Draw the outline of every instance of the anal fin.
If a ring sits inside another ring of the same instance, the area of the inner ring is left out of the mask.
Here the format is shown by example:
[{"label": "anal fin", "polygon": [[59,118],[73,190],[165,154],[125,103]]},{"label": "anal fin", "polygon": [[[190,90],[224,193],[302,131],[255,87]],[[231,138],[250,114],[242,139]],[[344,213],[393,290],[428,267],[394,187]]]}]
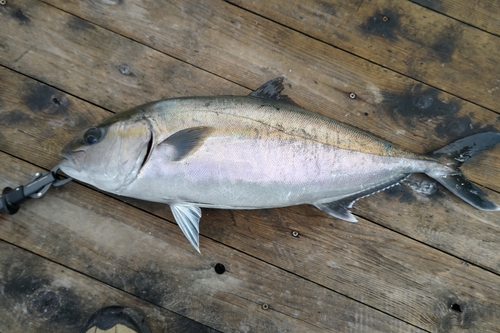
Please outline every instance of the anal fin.
[{"label": "anal fin", "polygon": [[349,210],[345,202],[341,201],[334,202],[315,204],[317,208],[334,217],[350,222],[357,222],[356,218]]},{"label": "anal fin", "polygon": [[385,190],[393,186],[397,185],[406,178],[409,176],[406,174],[399,177],[386,182],[384,182],[368,189],[364,190],[337,200],[329,202],[314,203],[314,206],[328,214],[334,217],[350,222],[357,222],[356,218],[349,210],[357,200]]}]

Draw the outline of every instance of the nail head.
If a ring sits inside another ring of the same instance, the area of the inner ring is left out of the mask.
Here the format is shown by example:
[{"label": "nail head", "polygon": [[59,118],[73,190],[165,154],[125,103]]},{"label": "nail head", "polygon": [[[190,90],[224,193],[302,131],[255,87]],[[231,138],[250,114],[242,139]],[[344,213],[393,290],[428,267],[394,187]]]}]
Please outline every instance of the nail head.
[{"label": "nail head", "polygon": [[120,64],[119,69],[120,73],[124,75],[129,75],[131,74],[130,67],[128,64],[125,63],[121,65]]}]

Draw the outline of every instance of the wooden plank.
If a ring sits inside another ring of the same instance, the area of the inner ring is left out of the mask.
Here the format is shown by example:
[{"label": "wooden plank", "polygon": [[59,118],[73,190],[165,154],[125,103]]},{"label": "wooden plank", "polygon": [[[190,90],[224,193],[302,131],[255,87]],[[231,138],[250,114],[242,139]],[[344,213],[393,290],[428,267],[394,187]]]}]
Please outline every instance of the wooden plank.
[{"label": "wooden plank", "polygon": [[[373,113],[368,116],[369,122],[363,120],[368,117],[361,113],[360,122],[355,122],[356,125],[360,125],[365,124],[368,129],[378,134],[385,134],[382,136],[391,137],[396,140],[394,141],[415,151],[422,151],[422,147],[433,147],[424,150],[430,150],[435,149],[452,138],[447,137],[443,138],[439,137],[437,132],[432,130],[432,126],[438,128],[445,127],[449,130],[438,132],[450,135],[457,127],[466,129],[461,135],[469,133],[470,125],[474,124],[473,130],[497,129],[500,121],[495,114],[476,108],[472,105],[466,103],[460,108],[460,102],[456,101],[448,105],[432,95],[438,92],[426,91],[422,86],[423,94],[419,95],[414,95],[410,94],[403,98],[391,97],[384,108],[374,110],[373,105],[360,110],[362,111],[367,110]],[[451,239],[457,237],[461,239],[466,238],[470,238],[471,242],[466,242],[459,247],[460,252],[451,252],[453,254],[477,264],[491,269],[498,273],[498,268],[496,262],[495,257],[490,255],[486,256],[482,255],[485,252],[493,251],[492,254],[498,253],[495,244],[482,242],[481,239],[483,232],[473,233],[470,236],[468,233],[460,234],[460,229],[457,231],[452,231]],[[476,165],[472,168],[467,169],[467,175],[473,180],[477,181],[491,189],[500,190],[500,180],[498,176],[498,171],[500,164],[500,156],[497,149],[493,154],[487,154],[471,161],[471,163],[476,163],[479,159],[482,163]],[[69,18],[65,15],[53,11],[44,7],[37,8],[36,3],[29,7],[37,9],[31,16],[31,21],[35,21],[35,15],[40,15],[37,31],[33,31],[34,36],[42,30],[44,19],[51,16],[54,21],[61,21],[56,24],[51,24],[45,37],[55,36],[61,40],[65,40],[70,39],[70,36],[66,36],[63,31],[57,33],[52,30],[54,26],[65,26],[64,22],[75,22],[76,18]],[[9,134],[5,140],[3,140],[5,146],[12,147],[12,149],[6,150],[13,153],[22,149],[31,149],[26,151],[25,158],[29,158],[29,156],[35,156],[33,151],[35,148],[36,139],[26,137],[26,144],[22,143],[23,141],[16,138],[14,134],[21,135],[18,131],[11,131],[17,127],[10,124],[4,131]],[[441,242],[435,242],[426,235],[431,233],[436,228],[445,224],[442,220],[438,219],[427,227],[422,229],[414,225],[418,219],[413,219],[405,224],[412,232],[405,234],[417,239],[429,241],[431,246],[437,246],[442,249],[446,249],[446,245]],[[378,197],[366,199],[381,207],[386,207],[384,214],[392,215],[381,221],[377,220],[378,215],[370,210],[357,210],[360,214],[368,219],[372,220],[390,227],[392,221],[399,221],[397,214],[397,209],[391,209],[385,200],[379,202]],[[45,168],[53,165],[57,162],[57,158],[54,154],[68,141],[75,132],[67,132],[65,123],[54,135],[59,141],[58,145],[52,145],[54,148],[50,154],[41,156],[42,159],[50,155],[50,163],[44,164]],[[81,39],[97,38],[104,41],[104,44],[117,45],[123,44],[128,45],[123,39],[117,36],[111,37],[108,32],[99,30],[99,28],[95,27],[87,29],[95,32],[93,35],[82,36]],[[76,131],[84,128],[90,125],[97,116],[92,107],[82,108],[81,115],[69,121],[79,125],[73,128]],[[98,52],[89,45],[80,46],[76,45],[71,45],[79,50],[78,54],[82,53],[82,59],[85,57],[97,57],[91,58],[91,62],[95,63],[106,62],[105,54]],[[491,232],[488,225],[481,222],[485,219],[489,221],[495,219],[494,213],[489,213],[489,215],[483,215],[479,211],[470,214],[479,214],[472,224],[487,234]],[[93,98],[98,100],[105,97],[100,94],[104,85],[108,84],[112,86],[113,78],[106,82],[106,77],[100,75],[97,80],[92,81],[99,85],[100,89],[93,90],[92,93],[96,94],[97,98],[90,95],[86,95],[85,91],[81,92],[85,98]],[[428,99],[429,98],[436,98],[436,105],[429,110],[419,110],[412,106],[415,101]],[[432,113],[439,112],[439,108],[448,107],[454,107],[461,109],[453,117],[442,113],[438,116],[434,117]],[[390,109],[391,104],[395,107],[409,107],[414,109],[415,114],[411,118],[411,113],[405,113],[400,115],[394,116],[394,109]],[[6,89],[12,88],[7,96],[16,96],[15,91],[26,90],[31,92],[31,88],[26,88],[28,84],[15,87],[8,85]],[[206,87],[208,91],[203,91],[199,94],[210,94],[210,89],[215,89],[210,86],[211,81],[207,79],[207,81],[200,80],[200,89]],[[148,73],[152,76],[144,76],[144,82],[150,79],[149,86],[157,85],[159,86],[163,83],[155,80],[154,74]],[[114,109],[118,108],[123,105],[122,101],[117,101],[113,100],[106,100],[106,105],[112,105]],[[352,101],[347,98],[342,105],[342,109],[347,109]],[[50,96],[53,94],[47,94],[44,100],[41,95],[41,102],[50,104]],[[444,220],[449,215],[442,210],[433,216],[442,216]],[[41,133],[34,137],[36,138],[47,136],[51,130],[47,130]],[[405,135],[401,134],[398,135],[394,128],[399,128],[401,124],[405,129],[401,129]],[[78,68],[80,59],[72,58],[76,61],[70,65],[74,68]],[[197,77],[201,76],[195,69],[191,69],[190,72],[193,77]],[[302,87],[294,85],[291,90],[287,90],[287,93],[294,92]],[[64,80],[60,80],[54,83],[61,85],[69,84],[69,81]],[[318,107],[314,103],[310,105],[301,103],[308,108],[313,109]],[[33,61],[37,61],[42,64],[44,60],[40,58],[35,58],[36,54],[33,54]],[[133,95],[133,91],[127,90],[127,86],[119,88]],[[32,113],[26,110],[27,118],[32,117]],[[155,68],[162,66],[159,64],[148,64]],[[416,210],[414,214],[420,214],[423,210]],[[456,201],[456,205],[463,206],[463,203]],[[335,113],[326,113],[332,116],[339,116]],[[39,127],[35,126],[32,130],[39,131]],[[127,49],[132,49],[136,46],[126,46]],[[139,56],[135,61],[140,62],[142,58]],[[219,93],[224,93],[222,84]],[[226,93],[231,93],[235,87],[233,87]],[[395,230],[401,230],[398,223]],[[420,230],[417,234],[413,233],[416,229]],[[458,244],[458,242],[451,241],[450,244]],[[36,67],[44,69],[44,66],[40,65]],[[90,52],[84,53],[85,47]],[[405,132],[411,128],[412,133]],[[466,221],[461,223],[467,223],[465,218],[459,221]],[[18,106],[13,106],[12,109],[18,109]],[[31,34],[24,37],[31,38]],[[33,95],[27,94],[25,98]],[[495,126],[488,125],[493,122]],[[50,44],[56,43],[55,39]],[[148,97],[142,96],[142,100]],[[477,256],[478,251],[482,254]],[[100,31],[98,34],[94,29]],[[101,79],[103,83],[98,84]],[[84,80],[91,80],[89,77]],[[55,140],[52,136],[50,140]],[[31,64],[26,63],[27,67]],[[68,95],[67,99],[72,98]],[[95,76],[99,75],[98,71]],[[469,115],[470,112],[475,114]],[[189,91],[194,93],[197,91]],[[322,96],[323,100],[326,96]],[[179,69],[181,71],[187,70]]]},{"label": "wooden plank", "polygon": [[[500,100],[500,68],[495,57],[500,49],[500,38],[407,1],[387,0],[328,1],[316,0],[295,2],[292,6],[289,1],[248,1],[237,0],[229,2],[342,49],[465,99],[497,111]],[[160,5],[154,0],[139,0],[123,2],[113,7],[99,1],[92,2],[47,0],[47,2],[98,23],[167,53],[172,54],[215,72],[224,71],[234,75],[235,71],[246,74],[251,65],[256,66],[263,75],[281,68],[281,74],[291,72],[302,76],[296,81],[303,81],[306,73],[314,77],[325,70],[316,64],[318,58],[324,55],[321,48],[309,38],[304,42],[288,28],[278,29],[273,23],[219,1],[176,1]],[[299,69],[291,64],[295,59],[287,54],[284,49],[300,49],[308,61],[304,69]],[[269,52],[280,54],[281,67],[270,61]],[[346,66],[348,55],[341,55],[342,62],[334,66]],[[213,53],[213,60],[207,64],[207,53]],[[241,68],[218,69],[236,64]],[[331,77],[334,81],[343,77],[342,73]],[[355,73],[363,72],[364,66],[359,66]],[[232,60],[228,63],[220,61],[221,57]],[[257,47],[259,39],[261,48],[266,48],[267,53]],[[351,81],[338,90],[351,86]],[[383,21],[384,16],[389,18],[388,22]],[[273,47],[267,43],[276,43]]]},{"label": "wooden plank", "polygon": [[431,9],[471,25],[500,36],[500,3],[496,0],[483,0],[479,1],[457,0],[410,0],[410,1]]},{"label": "wooden plank", "polygon": [[230,94],[240,94],[246,90],[218,77],[209,74],[140,44],[131,41],[35,0],[8,2],[0,11],[2,26],[0,34],[0,63],[15,70],[57,87],[63,91],[79,96],[102,107],[115,111],[126,109],[151,101],[176,96],[218,94],[224,91]]},{"label": "wooden plank", "polygon": [[[452,327],[457,332],[464,330],[486,332],[490,329],[487,325],[498,325],[479,304],[495,309],[500,296],[493,286],[500,282],[500,277],[473,266],[464,266],[461,261],[364,220],[357,225],[335,220],[310,207],[303,206],[276,210],[244,211],[205,210],[201,226],[201,234],[312,281],[429,330]],[[221,260],[227,267],[238,262],[238,272],[251,270],[257,264],[253,274],[261,275],[260,270],[270,271],[258,282],[239,279],[237,283],[252,288],[260,283],[274,289],[278,287],[268,281],[278,281],[282,289],[276,291],[277,295],[305,282],[284,276],[272,266],[254,263],[244,256],[236,258],[234,253],[221,246],[216,248],[206,237],[201,240],[203,257],[183,256],[174,251],[193,251],[176,226],[154,217],[135,211],[104,196],[74,185],[73,190],[58,190],[42,201],[29,203],[35,210],[7,219],[0,234],[5,239],[119,287],[122,280],[114,276],[112,272],[124,270],[105,258],[97,272],[82,263],[93,262],[90,253],[95,253],[94,245],[106,256],[132,262],[147,262],[151,257],[172,261],[157,263],[154,267],[176,267],[179,257],[184,264],[176,271],[181,277],[183,272],[200,271],[198,265],[213,265]],[[427,237],[430,243],[439,245],[448,251],[451,243],[463,244],[450,249],[466,257],[469,250],[484,267],[489,265],[498,270],[498,242],[491,241],[499,234],[499,226],[492,217],[456,202],[455,198],[441,195],[422,201],[440,200],[431,209],[416,202],[414,209],[379,195],[364,201],[373,205],[364,209],[384,223],[382,218],[393,219],[403,212],[410,212],[409,220],[397,220],[393,223],[410,223],[409,233],[425,236],[427,231],[446,221],[447,210],[461,208],[466,214],[451,215],[458,227],[448,229],[449,243],[435,237]],[[157,244],[141,233],[141,240],[144,236],[149,240],[141,258],[123,258],[125,250],[120,248],[116,254],[111,254],[100,234],[116,234],[119,239],[135,239],[135,232],[126,228],[128,236],[118,236],[123,228],[122,222],[164,239],[166,243]],[[21,102],[28,99],[30,91],[22,88],[30,80],[3,68],[0,73],[5,85],[27,94],[14,95],[9,99],[0,96],[4,101],[3,109],[9,115],[15,107],[17,117],[23,119],[29,118],[32,110]],[[5,186],[28,178],[29,171],[17,176],[18,163],[7,157],[1,168]],[[15,125],[36,137],[48,129],[50,116],[45,114],[46,118],[32,124],[26,123]],[[172,221],[172,217],[164,205],[140,202],[121,198],[157,215]],[[432,211],[443,219],[429,219],[425,225],[421,224],[422,211]],[[18,155],[23,158],[38,161],[38,156],[45,153],[34,150],[28,155]],[[71,109],[77,117],[85,113],[86,106],[82,101],[80,109]],[[90,241],[79,240],[75,246],[72,242],[91,232]],[[321,298],[323,289],[306,291]],[[9,133],[12,125],[3,124],[1,133]],[[454,304],[461,305],[462,313],[449,308]],[[489,233],[488,239],[473,238],[475,234],[483,237]],[[494,200],[500,200],[500,195],[491,192]],[[291,236],[293,229],[299,233],[299,238]],[[174,257],[163,259],[163,251]],[[21,132],[16,139],[22,142],[24,138]],[[468,283],[469,276],[476,280],[472,285]],[[193,319],[201,321],[199,314],[195,313]],[[464,229],[469,223],[474,230]],[[70,252],[69,245],[78,249]],[[302,299],[297,305],[309,302]],[[7,150],[12,154],[17,154],[16,150]],[[46,228],[55,235],[47,235]],[[203,323],[222,330],[211,323]],[[71,266],[75,260],[80,266]],[[82,221],[71,216],[81,216]],[[134,289],[129,286],[124,288],[129,291]],[[208,250],[210,258],[204,257]],[[232,292],[239,295],[244,291]]]},{"label": "wooden plank", "polygon": [[[129,36],[247,87],[256,88],[266,80],[287,73],[287,81],[294,89],[288,92],[300,104],[311,110],[354,125],[416,152],[430,152],[455,139],[480,131],[500,129],[500,119],[497,114],[376,66],[358,58],[222,2],[170,2],[156,8],[151,1],[140,4],[154,9],[140,11],[140,19],[130,15],[138,8],[131,0],[112,6],[91,2],[66,2],[53,3],[108,28]],[[0,33],[7,52],[0,53],[0,63],[109,109],[118,110],[160,97],[157,88],[167,85],[173,89],[161,89],[163,97],[194,94],[238,93],[242,91],[207,74],[201,74],[192,66],[171,65],[182,74],[172,77],[159,75],[171,59],[109,32],[35,1],[25,0],[16,3],[32,24],[21,24],[8,12],[1,17],[6,23]],[[126,62],[132,70],[138,68],[136,76],[123,76],[117,68]],[[75,32],[67,27],[79,25],[86,27]],[[183,19],[186,9],[194,19]],[[354,100],[349,98],[349,91],[358,95]],[[29,50],[20,60],[14,61]]]},{"label": "wooden plank", "polygon": [[[71,183],[61,188],[51,190],[43,200],[34,200],[25,204],[17,214],[0,218],[0,238],[35,253],[169,310],[225,332],[425,332],[397,319],[302,278],[203,237],[203,255],[199,254],[189,246],[177,226],[159,218],[75,183]],[[0,152],[0,187],[11,186],[39,170],[35,167]],[[217,263],[224,265],[225,270],[219,275],[214,268]]]},{"label": "wooden plank", "polygon": [[[390,0],[356,1],[335,0],[326,2],[322,0],[302,1],[290,6],[286,0],[274,1],[253,1],[231,0],[232,3],[342,49],[460,97],[497,111],[500,99],[500,68],[494,55],[500,51],[500,38],[407,1]],[[476,5],[468,1],[471,7]]]},{"label": "wooden plank", "polygon": [[[222,236],[227,238],[231,244],[237,248],[248,248],[250,253],[254,253],[259,257],[262,253],[264,260],[272,259],[272,261],[282,265],[281,260],[287,261],[286,265],[294,265],[293,261],[297,258],[309,258],[308,254],[319,250],[323,252],[316,257],[310,257],[313,259],[318,258],[317,265],[320,266],[329,260],[331,260],[331,253],[323,249],[331,249],[332,245],[328,242],[335,242],[335,239],[328,238],[326,243],[325,240],[324,235],[316,235],[318,231],[323,233],[328,232],[332,232],[332,229],[318,228],[318,223],[332,223],[331,217],[327,219],[323,214],[318,217],[318,213],[306,207],[301,208],[295,208],[290,210],[292,213],[292,217],[286,221],[288,227],[291,220],[297,223],[303,222],[311,224],[312,231],[317,231],[307,233],[307,241],[310,238],[312,243],[318,242],[317,237],[321,238],[317,247],[312,246],[308,248],[304,248],[300,246],[296,250],[297,244],[295,237],[291,242],[289,247],[284,250],[281,247],[281,241],[285,241],[282,235],[286,235],[288,237],[290,229],[281,227],[273,231],[269,229],[262,229],[268,232],[263,238],[256,237],[255,230],[254,228],[261,228],[262,224],[266,225],[279,220],[280,216],[275,213],[275,211],[254,212],[243,215],[241,222],[234,226],[234,228],[227,228],[227,223],[231,224],[229,212],[223,211],[212,211],[209,213],[214,224],[217,227],[221,228],[221,222],[225,223],[222,231],[228,232],[229,229],[236,234],[234,235],[227,234]],[[429,327],[441,327],[441,325],[446,325],[441,323],[441,319],[445,323],[449,321],[455,320],[453,316],[453,312],[449,309],[443,299],[439,298],[436,302],[431,304],[427,303],[422,304],[421,299],[416,296],[417,295],[426,299],[430,299],[434,300],[432,295],[436,295],[433,292],[435,287],[436,291],[439,288],[451,293],[450,286],[442,288],[444,283],[442,280],[437,284],[428,283],[428,289],[423,291],[421,296],[417,290],[413,289],[413,292],[408,292],[413,298],[402,297],[402,295],[406,296],[403,286],[403,279],[397,281],[400,286],[395,296],[387,286],[389,283],[382,281],[390,281],[394,274],[395,276],[394,270],[383,273],[380,271],[375,270],[381,277],[366,275],[363,271],[366,267],[366,260],[368,263],[367,267],[371,268],[374,264],[373,254],[370,249],[362,250],[362,239],[360,238],[354,240],[357,244],[352,244],[354,251],[364,258],[365,261],[361,261],[354,257],[350,256],[348,250],[351,246],[347,237],[342,243],[345,247],[344,252],[339,251],[340,255],[343,255],[346,259],[344,269],[344,271],[339,271],[339,273],[345,273],[345,269],[350,274],[347,274],[348,280],[355,280],[356,283],[342,280],[341,276],[336,276],[337,283],[344,283],[340,286],[349,292],[347,294],[352,294],[362,299],[366,299],[373,304],[378,305],[382,308],[390,308],[392,312],[394,307],[401,307],[400,304],[410,304],[410,306],[403,309],[396,309],[396,314],[398,314],[397,310],[405,313],[403,317],[414,319],[418,322],[419,320],[424,322]],[[304,266],[297,265],[296,269],[297,274],[303,274],[303,270],[305,270],[307,274],[311,274],[313,280],[318,278],[316,276],[319,268],[319,276],[323,279],[329,281],[330,286],[337,288],[335,283],[329,277],[335,269],[333,265],[329,267],[315,267],[313,263],[308,263]],[[28,8],[34,8],[32,13],[30,13],[31,20],[34,20],[35,15],[39,15],[41,17],[50,17],[56,21],[61,18],[61,22],[65,22],[68,16],[64,14],[58,14],[56,10],[34,4]],[[432,304],[439,304],[436,306],[444,312],[443,317],[436,319],[429,309],[433,309]],[[419,276],[421,270],[414,268],[414,271],[404,272],[406,281],[414,282],[410,276]],[[396,244],[391,250],[395,253],[399,250],[398,246],[406,246],[406,242],[400,242],[399,236],[389,244]],[[51,33],[47,33],[46,38],[49,38],[53,32],[59,38],[59,42],[63,42],[67,39],[71,39],[70,36],[66,36],[62,33],[56,34],[57,31],[50,30]],[[44,73],[44,66],[40,66],[44,64],[42,57],[36,58],[41,71],[39,72],[32,71],[38,76],[43,77]],[[428,307],[422,316],[408,313],[414,309],[415,306],[420,311],[422,306],[422,308]],[[267,249],[263,252],[258,246],[256,239],[262,239],[266,240],[266,244]],[[428,280],[433,275],[428,271],[436,268],[439,264],[435,264],[429,268],[423,264],[424,268],[427,270],[425,276]],[[403,267],[408,261],[414,262],[408,257],[397,258],[401,261],[396,261]],[[89,78],[90,82],[96,82],[100,80],[106,79],[105,76],[101,76],[97,70],[96,74],[98,78]],[[55,82],[59,84],[62,82],[70,83],[70,81],[64,81],[64,79],[60,79],[54,75],[52,79],[51,83]],[[454,260],[448,256],[442,257],[438,256],[438,263],[441,260],[447,262]],[[261,222],[253,225],[254,226],[243,223],[245,221],[253,221],[254,218]],[[357,227],[363,229],[362,234],[365,230],[367,235],[373,230],[369,229],[365,229],[365,225],[360,225]],[[245,244],[240,244],[232,237],[240,237],[244,240]],[[383,234],[388,231],[381,229],[376,229],[377,231],[374,235]],[[389,259],[385,262],[382,262],[382,267],[386,269],[387,262],[392,263],[394,261]],[[353,268],[352,261],[362,266],[363,268]],[[348,234],[353,235],[350,233],[361,233],[355,229],[349,229]],[[37,29],[41,31],[46,28],[43,24],[37,26]],[[114,101],[110,100],[106,102],[110,105],[114,103],[121,103],[121,101]],[[86,94],[83,90],[82,95],[86,98],[96,98]],[[386,124],[387,128],[394,132],[395,125],[391,126]],[[476,329],[475,322],[473,324],[467,323],[466,325],[473,326],[472,330]],[[274,239],[276,243],[269,243],[266,239]],[[470,276],[474,275],[475,270],[467,272]],[[69,65],[79,66],[76,60],[72,63]],[[480,304],[488,304],[488,301],[480,300]],[[22,37],[31,38],[27,32],[26,35],[22,35]],[[156,206],[158,210],[164,210],[164,207]],[[425,140],[429,140],[434,137],[430,135]],[[83,52],[85,48],[80,48],[78,52]],[[358,290],[358,284],[362,284],[362,288]],[[475,306],[475,302],[471,302],[473,310]],[[202,86],[204,85],[203,80],[198,83]],[[383,294],[386,298],[382,298],[378,293]],[[449,138],[439,139],[443,141],[450,139]],[[491,293],[487,292],[488,296],[493,297]],[[31,159],[36,159],[35,156],[28,157]],[[102,33],[107,36],[108,33],[103,31]],[[94,61],[98,61],[100,59],[95,57]],[[94,93],[99,94],[100,93],[98,89]],[[346,228],[351,228],[351,225],[346,225]],[[394,237],[390,232],[388,237]],[[459,269],[457,266],[453,266],[455,270]],[[358,280],[352,278],[355,274]],[[93,45],[84,45],[91,48]],[[439,119],[432,120],[437,123]],[[374,258],[379,258],[377,253]],[[66,50],[63,52],[69,52],[66,54],[70,54],[70,52]],[[105,53],[99,53],[98,55],[100,56]],[[6,19],[11,19],[9,15]],[[19,32],[14,30],[14,34]],[[58,39],[54,39],[55,44]],[[322,101],[326,101],[325,96]],[[378,288],[378,286],[383,286],[383,288]],[[451,314],[445,312],[449,310]],[[392,255],[396,258],[397,254]],[[35,40],[31,40],[31,42],[36,42]],[[19,68],[19,70],[24,70],[23,68]],[[364,115],[360,114],[362,119]],[[104,87],[105,83],[100,86]],[[411,96],[411,98],[415,98],[415,96]],[[251,215],[253,214],[261,214],[259,215]],[[219,220],[219,224],[215,223]],[[352,259],[350,263],[348,259]],[[307,273],[308,269],[311,273]],[[449,274],[453,275],[453,271]],[[484,318],[480,318],[480,320],[484,320]],[[43,45],[38,46],[43,48]],[[90,207],[93,204],[89,203]],[[389,294],[386,297],[385,293]],[[63,26],[60,22],[59,25]],[[98,33],[99,37],[101,32]],[[304,236],[301,241],[306,237]],[[481,281],[482,277],[478,280]],[[57,27],[57,24],[53,25]],[[33,33],[37,33],[34,30]],[[90,36],[86,36],[87,39]],[[106,58],[102,58],[101,61]],[[463,115],[467,115],[465,112]],[[104,210],[106,208],[100,208]],[[423,137],[421,140],[424,141]],[[412,249],[411,245],[409,248]],[[39,19],[43,21],[42,18]],[[120,38],[120,43],[122,42]]]},{"label": "wooden plank", "polygon": [[215,333],[216,331],[177,314],[156,306],[83,275],[0,240],[0,307],[2,314],[2,319],[0,323],[0,332],[9,332],[13,333],[22,332],[52,333],[61,332],[79,332],[85,322],[93,312],[104,306],[119,305],[132,308],[143,315],[153,332],[196,332]]}]

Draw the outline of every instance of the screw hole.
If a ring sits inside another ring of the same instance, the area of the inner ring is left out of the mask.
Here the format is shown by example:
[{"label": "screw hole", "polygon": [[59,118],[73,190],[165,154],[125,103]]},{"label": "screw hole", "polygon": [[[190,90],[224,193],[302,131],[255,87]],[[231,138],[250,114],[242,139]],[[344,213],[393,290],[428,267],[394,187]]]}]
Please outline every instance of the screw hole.
[{"label": "screw hole", "polygon": [[389,17],[384,15],[382,18],[382,20],[385,22],[387,22],[391,19]]},{"label": "screw hole", "polygon": [[0,0],[0,5],[5,5],[6,4],[6,0]]},{"label": "screw hole", "polygon": [[263,304],[262,305],[262,309],[264,310],[268,310],[269,309],[269,305],[265,303]]},{"label": "screw hole", "polygon": [[453,305],[452,303],[451,309],[457,312],[462,313],[462,310],[460,305],[456,303],[454,303]]},{"label": "screw hole", "polygon": [[295,237],[299,237],[299,232],[295,230],[294,229],[291,233],[292,236]]},{"label": "screw hole", "polygon": [[121,74],[126,75],[130,75],[131,73],[130,68],[128,64],[123,64],[119,66],[119,70]]},{"label": "screw hole", "polygon": [[349,98],[354,99],[356,99],[357,95],[353,92],[352,92],[350,93],[349,94]]},{"label": "screw hole", "polygon": [[60,105],[60,102],[58,98],[54,97],[53,99],[52,97],[52,102],[57,105]]},{"label": "screw hole", "polygon": [[226,270],[224,265],[220,263],[217,263],[214,268],[215,272],[218,274],[223,274],[225,271]]}]

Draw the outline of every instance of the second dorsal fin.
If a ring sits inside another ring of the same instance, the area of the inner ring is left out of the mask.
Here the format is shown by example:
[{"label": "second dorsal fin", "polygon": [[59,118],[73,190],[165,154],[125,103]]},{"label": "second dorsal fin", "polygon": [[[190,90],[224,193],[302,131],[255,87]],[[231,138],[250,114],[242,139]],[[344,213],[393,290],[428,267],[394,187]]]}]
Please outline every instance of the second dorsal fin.
[{"label": "second dorsal fin", "polygon": [[285,77],[279,77],[269,81],[265,83],[255,90],[248,95],[250,96],[268,100],[282,101],[290,103],[290,104],[298,106],[297,104],[286,95],[282,95],[281,92],[284,88],[283,81]]}]

